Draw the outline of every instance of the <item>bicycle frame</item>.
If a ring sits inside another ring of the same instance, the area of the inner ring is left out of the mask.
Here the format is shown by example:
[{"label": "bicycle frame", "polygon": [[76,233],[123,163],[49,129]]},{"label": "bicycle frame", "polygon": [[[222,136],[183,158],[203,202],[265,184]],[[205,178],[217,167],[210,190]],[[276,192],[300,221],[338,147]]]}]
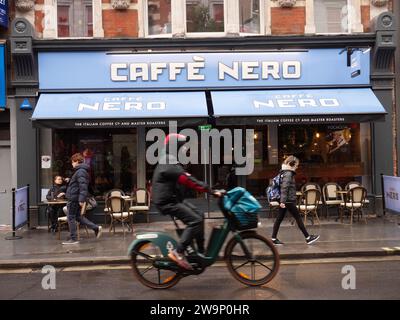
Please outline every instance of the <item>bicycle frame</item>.
[{"label": "bicycle frame", "polygon": [[[183,275],[187,275],[198,274],[204,271],[208,267],[215,263],[218,257],[218,255],[230,232],[232,231],[236,239],[240,244],[248,258],[252,258],[250,253],[242,241],[240,236],[241,232],[237,232],[233,226],[233,222],[230,213],[223,208],[221,199],[219,204],[224,217],[224,221],[220,228],[216,228],[214,229],[208,244],[205,255],[201,255],[196,252],[187,256],[188,261],[197,265],[197,267],[193,270],[182,270],[172,261],[167,258],[170,251],[177,248],[177,241],[171,235],[164,232],[144,232],[137,234],[136,239],[130,245],[128,249],[128,255],[131,255],[135,247],[141,243],[153,243],[160,248],[163,258],[155,261],[158,268],[167,269],[178,271]],[[254,231],[247,230],[243,232],[256,232]]]}]

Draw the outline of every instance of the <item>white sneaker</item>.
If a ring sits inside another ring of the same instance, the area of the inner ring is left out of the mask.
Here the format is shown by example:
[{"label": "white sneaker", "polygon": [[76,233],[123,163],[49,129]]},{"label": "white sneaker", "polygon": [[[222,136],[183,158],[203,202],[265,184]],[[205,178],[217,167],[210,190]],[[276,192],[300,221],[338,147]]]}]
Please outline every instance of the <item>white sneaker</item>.
[{"label": "white sneaker", "polygon": [[102,233],[102,227],[100,226],[98,226],[98,229],[94,231],[95,233],[96,238],[99,239],[101,237]]}]

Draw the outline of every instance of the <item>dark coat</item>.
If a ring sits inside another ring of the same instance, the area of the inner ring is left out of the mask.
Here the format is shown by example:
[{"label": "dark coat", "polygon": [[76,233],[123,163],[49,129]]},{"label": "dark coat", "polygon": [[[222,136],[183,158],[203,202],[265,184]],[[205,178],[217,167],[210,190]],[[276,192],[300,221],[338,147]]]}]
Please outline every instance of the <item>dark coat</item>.
[{"label": "dark coat", "polygon": [[164,205],[180,203],[184,200],[184,188],[187,187],[202,192],[210,192],[208,186],[197,180],[184,170],[183,166],[179,163],[175,157],[167,153],[166,155],[162,156],[153,174],[152,187],[152,201],[162,213]]},{"label": "dark coat", "polygon": [[89,166],[86,164],[79,164],[75,169],[75,171],[70,180],[67,189],[66,194],[66,198],[70,201],[74,201],[85,202],[87,199],[88,195],[89,179],[90,181],[89,174]]},{"label": "dark coat", "polygon": [[281,183],[280,187],[281,193],[280,202],[283,203],[291,202],[292,203],[296,203],[296,193],[295,172],[291,170],[283,170],[279,173],[281,173]]},{"label": "dark coat", "polygon": [[66,186],[62,185],[58,185],[54,184],[49,190],[47,196],[46,194],[46,198],[49,202],[50,201],[57,198],[57,196],[61,193],[65,193],[66,191]]}]

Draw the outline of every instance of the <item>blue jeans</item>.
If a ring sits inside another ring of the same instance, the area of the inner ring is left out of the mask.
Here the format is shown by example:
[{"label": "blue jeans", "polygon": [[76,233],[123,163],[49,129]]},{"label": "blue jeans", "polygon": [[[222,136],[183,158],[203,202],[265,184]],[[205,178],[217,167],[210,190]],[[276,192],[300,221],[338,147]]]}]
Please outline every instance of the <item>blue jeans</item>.
[{"label": "blue jeans", "polygon": [[85,225],[89,228],[93,230],[97,230],[98,226],[83,216],[81,216],[81,208],[78,201],[70,201],[67,203],[67,207],[68,211],[67,216],[71,239],[75,241],[77,240],[77,230],[76,221],[78,221],[81,225]]}]

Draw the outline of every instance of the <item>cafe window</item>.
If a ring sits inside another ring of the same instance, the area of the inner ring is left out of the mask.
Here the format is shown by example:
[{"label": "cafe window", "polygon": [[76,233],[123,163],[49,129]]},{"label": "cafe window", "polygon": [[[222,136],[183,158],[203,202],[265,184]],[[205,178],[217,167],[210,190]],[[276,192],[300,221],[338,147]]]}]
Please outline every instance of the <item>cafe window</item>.
[{"label": "cafe window", "polygon": [[148,0],[147,3],[147,35],[154,35],[171,34],[172,30],[171,19],[171,0]]},{"label": "cafe window", "polygon": [[260,0],[239,0],[239,13],[240,33],[260,34]]},{"label": "cafe window", "polygon": [[58,36],[59,38],[70,37],[93,37],[93,15],[92,0],[57,0],[57,24]]},{"label": "cafe window", "polygon": [[246,187],[249,191],[258,196],[265,196],[265,190],[271,178],[275,176],[280,169],[283,161],[288,155],[294,155],[300,159],[300,165],[296,175],[296,182],[299,189],[305,182],[317,182],[321,187],[328,182],[335,182],[344,187],[349,181],[360,181],[369,191],[371,187],[371,136],[369,123],[353,123],[349,124],[315,125],[304,126],[294,125],[270,125],[266,127],[255,127],[254,136],[254,171],[246,179]]},{"label": "cafe window", "polygon": [[75,130],[71,135],[71,130],[52,130],[52,153],[46,165],[42,163],[42,171],[46,171],[46,175],[42,174],[42,178],[47,177],[46,181],[42,181],[42,188],[51,185],[51,179],[56,175],[60,175],[64,177],[71,177],[73,173],[70,157],[77,152],[81,153],[84,157],[84,162],[89,166],[90,184],[95,196],[100,198],[108,191],[114,188],[122,189],[125,192],[129,193],[137,188],[137,150],[136,129],[116,130],[110,130],[108,131],[92,129],[94,130]]},{"label": "cafe window", "polygon": [[354,17],[354,8],[348,4],[348,0],[314,0],[314,12],[316,33],[347,33],[351,31],[351,22]]},{"label": "cafe window", "polygon": [[186,0],[186,26],[187,32],[191,33],[210,32],[224,32],[224,0]]}]

